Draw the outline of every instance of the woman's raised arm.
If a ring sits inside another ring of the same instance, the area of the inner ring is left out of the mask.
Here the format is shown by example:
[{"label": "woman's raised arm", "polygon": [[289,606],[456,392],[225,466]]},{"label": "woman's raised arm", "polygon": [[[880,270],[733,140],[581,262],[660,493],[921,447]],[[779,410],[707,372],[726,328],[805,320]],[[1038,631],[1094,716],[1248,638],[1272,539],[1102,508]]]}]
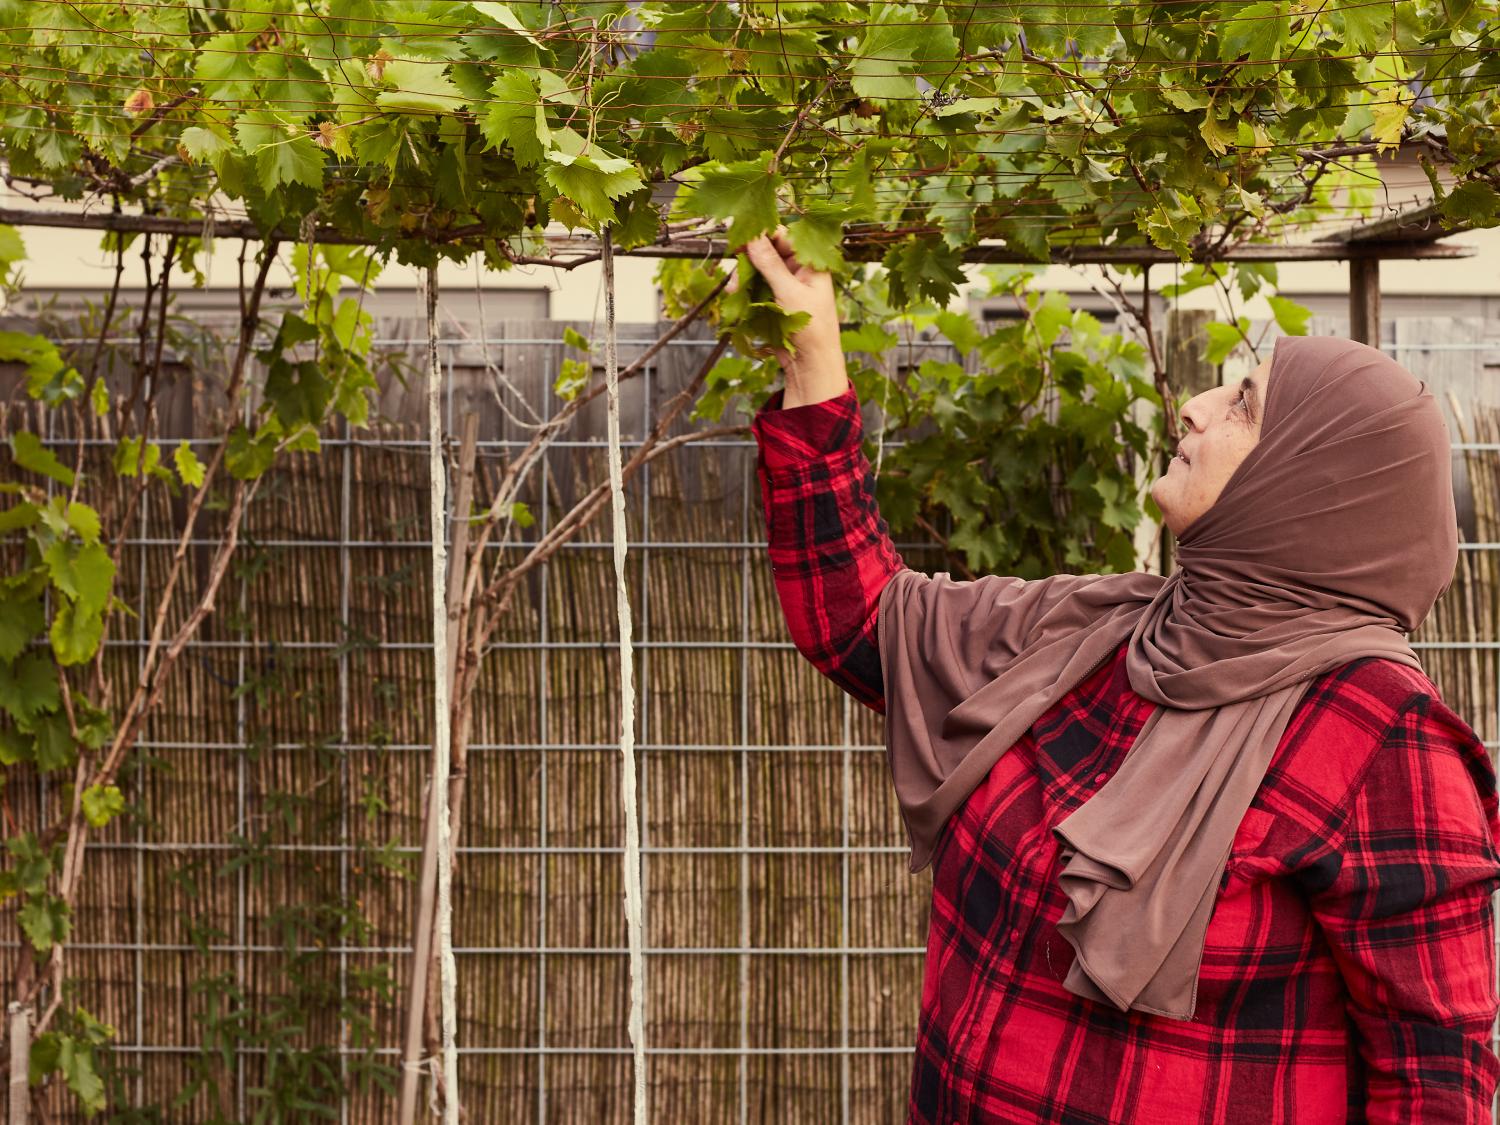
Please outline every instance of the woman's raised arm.
[{"label": "woman's raised arm", "polygon": [[769,399],[751,423],[758,445],[757,464],[775,585],[791,637],[799,651],[821,671],[862,704],[883,713],[884,701],[876,627],[880,594],[889,578],[904,567],[875,504],[872,469],[862,450],[863,429],[858,400],[846,374],[831,275],[799,264],[781,228],[746,244],[745,253],[771,286],[777,303],[788,311],[808,311],[811,321],[791,339],[797,356],[778,351],[788,384]]},{"label": "woman's raised arm", "polygon": [[883,687],[876,627],[880,593],[892,576],[906,566],[896,550],[874,500],[872,468],[863,452],[859,403],[851,385],[841,395],[809,405],[783,408],[784,392],[778,390],[756,415],[751,427],[759,446],[757,462],[775,586],[790,634],[799,652],[854,698],[877,712],[884,712]]}]

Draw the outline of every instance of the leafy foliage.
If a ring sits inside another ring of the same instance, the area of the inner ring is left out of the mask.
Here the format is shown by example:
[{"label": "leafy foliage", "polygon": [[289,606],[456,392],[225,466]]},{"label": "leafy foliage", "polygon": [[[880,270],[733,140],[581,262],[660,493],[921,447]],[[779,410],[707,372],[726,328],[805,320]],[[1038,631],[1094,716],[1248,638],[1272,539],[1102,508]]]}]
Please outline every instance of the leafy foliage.
[{"label": "leafy foliage", "polygon": [[[1466,181],[1446,198],[1447,215],[1490,223],[1497,213],[1494,53],[1477,51],[1496,18],[1494,4],[1191,4],[1071,6],[809,2],[733,9],[720,3],[461,3],[454,0],[266,0],[250,5],[0,3],[0,63],[11,77],[0,93],[11,174],[70,198],[103,194],[162,213],[198,217],[214,196],[290,239],[307,215],[414,262],[479,253],[502,269],[552,220],[595,229],[612,224],[623,248],[659,238],[664,220],[698,215],[726,222],[731,245],[775,225],[783,213],[801,218],[797,248],[825,267],[839,263],[838,233],[853,223],[880,232],[897,307],[909,296],[941,301],[955,293],[954,254],[988,236],[1043,259],[1052,247],[1075,241],[1152,242],[1181,256],[1206,247],[1219,226],[1245,239],[1266,239],[1316,215],[1338,188],[1365,206],[1372,153],[1423,136]],[[1352,145],[1337,165],[1288,158],[1292,152]]]}]

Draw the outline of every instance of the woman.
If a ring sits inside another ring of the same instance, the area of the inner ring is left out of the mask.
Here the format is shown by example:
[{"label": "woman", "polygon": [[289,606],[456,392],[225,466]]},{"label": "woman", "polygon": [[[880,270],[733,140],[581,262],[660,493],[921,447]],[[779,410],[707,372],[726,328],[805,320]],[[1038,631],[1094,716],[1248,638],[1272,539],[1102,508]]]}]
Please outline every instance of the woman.
[{"label": "woman", "polygon": [[744,248],[784,308],[813,314],[784,363],[788,381],[753,421],[775,582],[796,647],[855,698],[885,715],[890,767],[918,869],[933,862],[933,896],[909,1114],[911,1122],[1488,1121],[1500,1066],[1488,1043],[1496,1009],[1492,893],[1500,882],[1495,774],[1476,734],[1443,704],[1406,640],[1452,577],[1456,538],[1446,430],[1426,387],[1375,349],[1334,338],[1285,338],[1247,380],[1200,394],[1183,407],[1184,438],[1153,494],[1179,541],[1179,568],[1169,579],[1145,574],[957,581],[905,569],[875,505],[857,403],[844,371],[830,277],[798,265],[782,230]]}]

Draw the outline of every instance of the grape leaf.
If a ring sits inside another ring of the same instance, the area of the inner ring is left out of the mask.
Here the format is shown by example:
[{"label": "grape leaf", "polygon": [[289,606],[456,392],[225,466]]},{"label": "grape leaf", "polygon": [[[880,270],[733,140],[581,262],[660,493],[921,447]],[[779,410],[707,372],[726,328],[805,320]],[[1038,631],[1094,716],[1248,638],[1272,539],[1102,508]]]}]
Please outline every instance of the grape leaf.
[{"label": "grape leaf", "polygon": [[1345,44],[1349,49],[1359,52],[1380,50],[1390,43],[1393,23],[1393,5],[1370,3],[1366,0],[1348,0],[1331,5],[1331,10],[1343,24]]},{"label": "grape leaf", "polygon": [[324,163],[322,151],[305,129],[268,110],[254,110],[244,115],[236,122],[235,133],[243,152],[253,157],[261,188],[269,194],[285,184],[299,183],[318,190],[323,185]]},{"label": "grape leaf", "polygon": [[109,821],[123,812],[126,806],[121,790],[115,785],[100,786],[94,785],[85,788],[81,797],[82,808],[90,825],[96,828],[104,827]]},{"label": "grape leaf", "polygon": [[74,471],[62,463],[52,451],[44,447],[37,435],[26,431],[17,431],[11,435],[11,447],[13,458],[19,467],[50,478],[70,488],[74,482]]},{"label": "grape leaf", "polygon": [[385,65],[381,84],[390,87],[377,95],[376,102],[380,107],[410,112],[442,115],[454,113],[468,105],[467,99],[438,63],[403,60],[393,60]]},{"label": "grape leaf", "polygon": [[787,235],[800,263],[818,270],[828,271],[840,269],[845,265],[842,253],[843,224],[848,218],[849,208],[839,204],[815,201],[805,205],[802,216],[787,224]]},{"label": "grape leaf", "polygon": [[727,239],[730,248],[737,248],[758,235],[774,229],[780,223],[776,191],[781,181],[779,176],[768,173],[766,160],[747,160],[704,169],[700,180],[683,200],[681,206],[684,214],[730,220]]},{"label": "grape leaf", "polygon": [[571,199],[585,216],[598,224],[614,219],[613,201],[641,189],[644,185],[631,161],[620,157],[578,155],[554,149],[547,152],[547,162],[543,171],[548,182],[559,192]]},{"label": "grape leaf", "polygon": [[494,96],[478,119],[481,132],[489,149],[498,149],[503,145],[509,145],[517,163],[524,167],[541,163],[551,142],[551,135],[535,82],[525,71],[507,69],[490,88]]},{"label": "grape leaf", "polygon": [[35,719],[42,715],[56,710],[60,702],[59,688],[52,660],[34,652],[9,663],[0,663],[0,706],[24,729],[29,730]]},{"label": "grape leaf", "polygon": [[1286,297],[1268,295],[1267,299],[1277,323],[1286,335],[1306,335],[1312,310]]}]

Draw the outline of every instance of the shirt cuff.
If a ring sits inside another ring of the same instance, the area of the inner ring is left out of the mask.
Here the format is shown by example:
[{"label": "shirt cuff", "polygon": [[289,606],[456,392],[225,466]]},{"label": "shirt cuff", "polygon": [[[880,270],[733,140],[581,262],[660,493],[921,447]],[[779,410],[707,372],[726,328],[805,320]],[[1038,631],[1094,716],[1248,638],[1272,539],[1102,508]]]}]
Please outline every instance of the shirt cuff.
[{"label": "shirt cuff", "polygon": [[858,399],[852,381],[842,395],[819,402],[783,409],[784,389],[778,389],[757,412],[751,422],[751,429],[759,445],[762,465],[771,478],[781,478],[802,466],[826,459],[829,455],[860,448],[863,438],[862,418]]}]

